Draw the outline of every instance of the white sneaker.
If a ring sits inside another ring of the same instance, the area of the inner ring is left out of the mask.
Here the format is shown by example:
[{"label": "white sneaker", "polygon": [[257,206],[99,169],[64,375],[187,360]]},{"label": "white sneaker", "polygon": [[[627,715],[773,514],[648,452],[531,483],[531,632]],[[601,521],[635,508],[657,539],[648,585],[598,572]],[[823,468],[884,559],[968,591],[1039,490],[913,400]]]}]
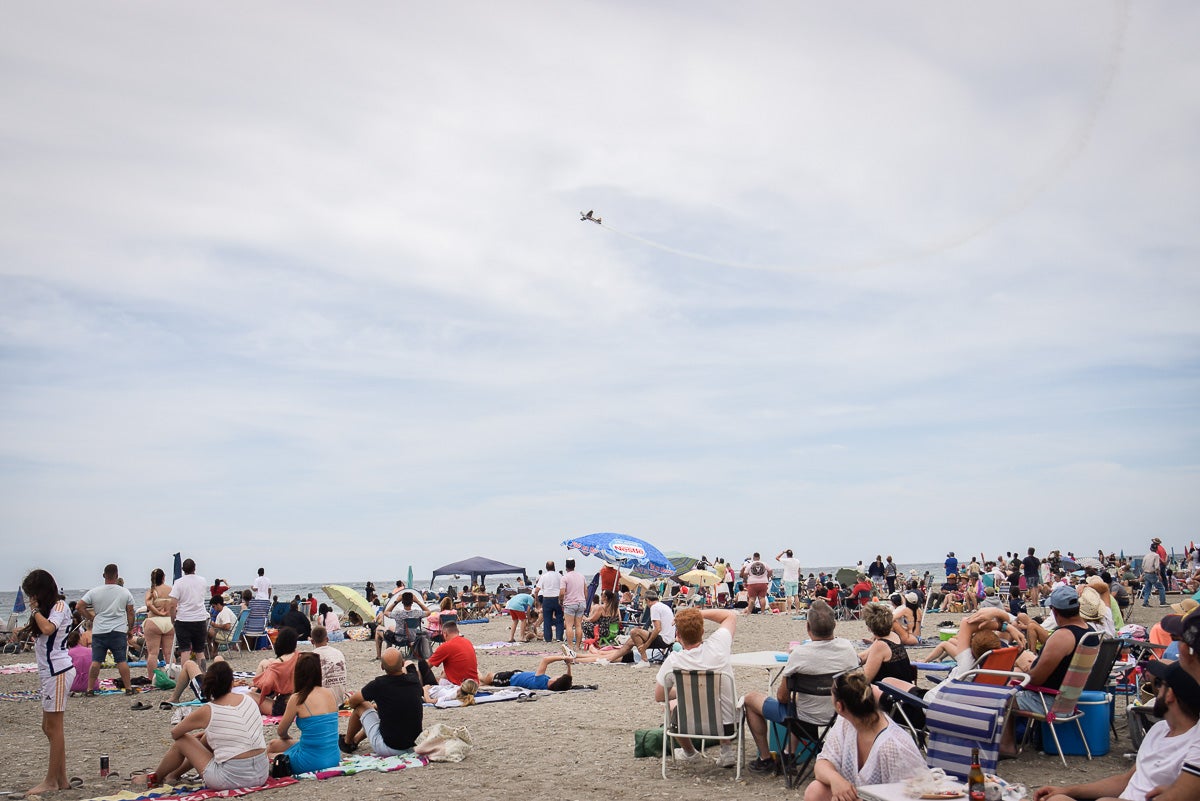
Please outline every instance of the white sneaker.
[{"label": "white sneaker", "polygon": [[562,646],[562,651],[568,658],[574,660],[577,656],[577,652],[568,645],[565,642]]},{"label": "white sneaker", "polygon": [[693,751],[690,754],[681,747],[676,747],[673,752],[675,761],[694,761],[702,758],[699,751]]},{"label": "white sneaker", "polygon": [[737,755],[735,749],[726,747],[722,747],[716,760],[716,764],[720,767],[725,768],[733,768],[737,763]]},{"label": "white sneaker", "polygon": [[636,669],[640,669],[652,667],[651,663],[647,661],[643,660],[634,664],[633,667]]}]

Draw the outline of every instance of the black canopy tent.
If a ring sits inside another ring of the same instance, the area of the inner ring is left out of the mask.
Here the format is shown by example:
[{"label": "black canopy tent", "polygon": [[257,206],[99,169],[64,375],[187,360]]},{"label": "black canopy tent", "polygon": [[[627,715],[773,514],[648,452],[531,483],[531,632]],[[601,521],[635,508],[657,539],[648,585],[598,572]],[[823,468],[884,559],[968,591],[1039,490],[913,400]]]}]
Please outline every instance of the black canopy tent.
[{"label": "black canopy tent", "polygon": [[520,575],[527,585],[529,581],[525,568],[477,556],[458,562],[443,566],[434,570],[432,575],[431,586],[438,576],[455,575],[469,575],[473,584],[482,583],[484,578],[489,575]]}]

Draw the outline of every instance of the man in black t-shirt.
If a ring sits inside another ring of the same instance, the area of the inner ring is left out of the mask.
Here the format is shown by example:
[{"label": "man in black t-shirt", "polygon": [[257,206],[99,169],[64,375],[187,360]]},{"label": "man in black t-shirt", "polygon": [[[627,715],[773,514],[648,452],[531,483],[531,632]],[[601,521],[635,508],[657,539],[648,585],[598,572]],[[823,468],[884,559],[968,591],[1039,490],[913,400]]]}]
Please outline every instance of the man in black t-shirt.
[{"label": "man in black t-shirt", "polygon": [[1039,605],[1040,599],[1040,574],[1041,560],[1035,556],[1035,548],[1029,547],[1027,556],[1021,561],[1028,594],[1028,603],[1030,607]]},{"label": "man in black t-shirt", "polygon": [[390,647],[383,652],[381,663],[385,673],[370,682],[347,700],[352,712],[345,735],[339,738],[339,746],[345,753],[351,753],[363,739],[368,739],[372,749],[378,756],[391,756],[412,748],[422,729],[423,709],[423,688],[415,663],[405,663],[399,650]]}]

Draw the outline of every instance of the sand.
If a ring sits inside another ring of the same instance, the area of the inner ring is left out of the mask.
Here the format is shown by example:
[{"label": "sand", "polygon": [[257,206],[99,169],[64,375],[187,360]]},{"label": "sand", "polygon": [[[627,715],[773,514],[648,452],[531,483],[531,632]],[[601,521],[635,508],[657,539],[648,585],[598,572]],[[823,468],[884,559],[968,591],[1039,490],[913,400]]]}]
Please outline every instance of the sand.
[{"label": "sand", "polygon": [[[652,700],[655,671],[622,665],[580,665],[575,668],[576,681],[600,687],[594,692],[540,693],[536,703],[505,702],[460,709],[425,709],[425,726],[438,722],[467,726],[477,745],[463,763],[440,764],[389,774],[368,774],[300,784],[264,792],[283,801],[319,796],[334,800],[391,797],[439,799],[544,798],[565,799],[678,797],[695,794],[775,799],[783,789],[782,778],[744,772],[740,782],[711,762],[668,767],[669,780],[661,779],[659,759],[633,758],[633,730],[658,726],[662,708]],[[138,697],[156,707],[151,711],[131,711],[132,699],[122,695],[70,699],[66,714],[69,776],[82,778],[85,786],[46,796],[67,801],[109,794],[128,787],[128,781],[99,778],[99,755],[108,753],[112,768],[126,778],[135,769],[153,769],[169,744],[169,713],[156,708],[168,693],[153,690]],[[0,702],[0,753],[4,754],[0,791],[20,792],[38,783],[44,776],[48,745],[40,729],[41,708],[37,701]],[[1121,737],[1106,756],[1088,762],[1085,757],[1069,757],[1067,770],[1057,758],[1031,752],[1000,764],[1000,776],[1030,786],[1083,781],[1126,770],[1132,762],[1123,755],[1132,749],[1120,725]],[[789,641],[804,639],[804,624],[784,615],[739,616],[735,652],[787,648]],[[378,673],[373,643],[344,642],[337,645],[347,654],[352,686],[360,686]],[[538,656],[479,651],[480,672],[513,669],[535,669]],[[498,619],[462,628],[475,644],[507,639],[507,619]],[[760,668],[737,668],[738,692],[767,689],[767,673]],[[36,690],[38,678],[32,674],[0,675],[0,691]],[[866,632],[861,622],[839,623],[838,635],[860,639]],[[1170,610],[1137,608],[1136,622],[1148,625]],[[261,655],[233,655],[235,669],[252,670]],[[0,665],[31,661],[32,654],[0,657]],[[554,646],[539,642],[515,648],[558,653]],[[954,615],[935,615],[929,622],[961,618]],[[1123,723],[1123,702],[1118,701],[1118,716]]]}]

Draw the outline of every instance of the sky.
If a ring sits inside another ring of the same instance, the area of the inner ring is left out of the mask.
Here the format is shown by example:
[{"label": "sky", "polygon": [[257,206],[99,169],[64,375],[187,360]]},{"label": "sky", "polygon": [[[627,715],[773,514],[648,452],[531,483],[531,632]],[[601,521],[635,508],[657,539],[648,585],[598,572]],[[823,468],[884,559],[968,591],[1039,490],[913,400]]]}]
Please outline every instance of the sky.
[{"label": "sky", "polygon": [[139,4],[7,5],[0,17],[0,523],[0,586],[14,587],[28,568],[46,567],[68,588],[91,585],[109,560],[137,578],[182,550],[206,576],[247,583],[261,564],[278,583],[402,576],[477,554],[530,566],[567,557],[562,540],[601,530],[639,536],[663,548],[735,560],[792,547],[807,565],[847,563],[891,552],[902,562],[941,560],[947,550],[1143,550],[1152,535],[1177,548],[1200,536],[1200,275],[1200,7],[1187,3],[575,3]]}]

